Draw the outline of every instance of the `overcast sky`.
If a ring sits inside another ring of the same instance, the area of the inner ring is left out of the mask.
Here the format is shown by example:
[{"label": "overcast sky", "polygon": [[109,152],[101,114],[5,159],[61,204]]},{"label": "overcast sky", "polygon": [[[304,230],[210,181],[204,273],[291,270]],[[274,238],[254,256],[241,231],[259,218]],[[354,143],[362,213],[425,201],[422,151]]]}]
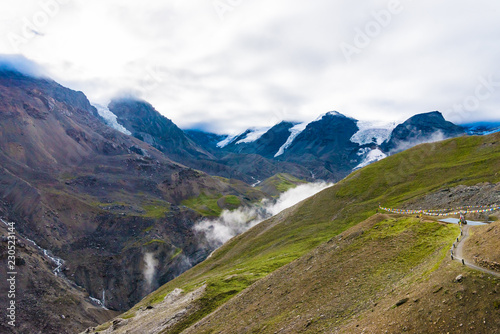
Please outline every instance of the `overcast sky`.
[{"label": "overcast sky", "polygon": [[450,120],[459,123],[481,120],[500,120],[500,2],[460,0],[439,1],[317,0],[172,0],[168,1],[94,0],[3,0],[0,4],[0,54],[21,54],[41,64],[50,76],[62,84],[84,92],[93,103],[105,104],[115,95],[132,94],[151,102],[156,109],[183,128],[197,127],[221,133],[235,133],[251,126],[269,126],[282,119],[302,121],[311,120],[328,111],[335,110],[361,120],[401,121],[417,113],[439,110]]}]

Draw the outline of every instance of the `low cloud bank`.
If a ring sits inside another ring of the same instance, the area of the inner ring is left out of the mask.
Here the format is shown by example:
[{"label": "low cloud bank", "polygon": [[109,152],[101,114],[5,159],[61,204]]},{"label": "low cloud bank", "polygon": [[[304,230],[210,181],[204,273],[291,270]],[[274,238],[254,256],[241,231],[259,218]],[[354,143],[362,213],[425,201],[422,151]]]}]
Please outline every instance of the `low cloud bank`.
[{"label": "low cloud bank", "polygon": [[432,143],[442,141],[449,138],[450,137],[443,135],[445,134],[441,131],[437,131],[432,134],[423,138],[414,139],[409,141],[404,142],[400,142],[397,147],[392,150],[391,149],[390,155],[400,152],[404,151],[418,145],[426,143]]},{"label": "low cloud bank", "polygon": [[218,248],[230,239],[244,232],[262,221],[271,217],[313,195],[333,185],[332,183],[317,182],[298,186],[282,194],[277,200],[273,201],[265,199],[260,203],[251,207],[244,207],[232,211],[224,210],[219,218],[215,219],[204,219],[194,225],[194,230],[198,232],[203,233],[208,241],[214,248]]},{"label": "low cloud bank", "polygon": [[38,78],[46,76],[45,71],[39,65],[25,57],[21,55],[0,54],[0,70],[5,70],[18,72],[30,77]]}]

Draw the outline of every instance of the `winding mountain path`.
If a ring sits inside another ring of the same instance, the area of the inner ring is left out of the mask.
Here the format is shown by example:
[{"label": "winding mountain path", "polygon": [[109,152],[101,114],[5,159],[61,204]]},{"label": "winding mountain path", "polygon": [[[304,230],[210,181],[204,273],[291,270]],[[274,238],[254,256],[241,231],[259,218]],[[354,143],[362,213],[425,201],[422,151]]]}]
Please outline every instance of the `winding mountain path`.
[{"label": "winding mountain path", "polygon": [[463,254],[465,242],[468,239],[470,226],[468,225],[462,225],[462,236],[459,241],[456,245],[456,247],[453,252],[453,259],[458,261],[462,263],[468,267],[472,269],[480,271],[500,278],[500,273],[490,270],[478,266],[473,264],[465,259]]},{"label": "winding mountain path", "polygon": [[[415,210],[405,209],[396,209],[383,207],[379,204],[379,209],[387,212],[399,214],[414,215],[412,214],[435,216],[448,216],[459,215],[461,216],[470,213],[488,213],[496,211],[500,211],[500,206],[496,204],[495,205],[479,206],[466,206],[458,208],[448,209],[437,209],[427,210],[419,209]],[[463,255],[464,245],[469,236],[469,230],[471,226],[488,225],[486,223],[475,221],[468,221],[467,225],[462,225],[460,226],[462,233],[457,239],[457,242],[452,246],[451,253],[452,259],[458,261],[472,269],[477,270],[500,278],[500,273],[476,265],[466,260]],[[460,219],[452,218],[446,218],[439,221],[451,224],[460,224]]]}]

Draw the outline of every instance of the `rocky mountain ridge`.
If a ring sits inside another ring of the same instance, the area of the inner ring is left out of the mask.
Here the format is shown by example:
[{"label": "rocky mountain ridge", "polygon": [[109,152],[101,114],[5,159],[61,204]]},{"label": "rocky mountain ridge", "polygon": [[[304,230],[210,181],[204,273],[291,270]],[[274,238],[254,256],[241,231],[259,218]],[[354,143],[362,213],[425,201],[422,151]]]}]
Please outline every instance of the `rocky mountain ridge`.
[{"label": "rocky mountain ridge", "polygon": [[[265,156],[274,161],[290,162],[306,168],[310,174],[310,179],[322,179],[338,181],[355,169],[421,143],[430,142],[465,135],[466,129],[445,120],[441,113],[436,111],[415,115],[400,125],[390,124],[368,124],[346,116],[337,112],[329,112],[310,123],[304,123],[300,124],[284,121],[276,125],[254,140],[244,140],[252,134],[252,130],[248,130],[237,136],[216,137],[212,134],[193,131],[189,131],[195,141],[208,143],[207,149],[216,154],[223,152],[249,152]],[[207,140],[208,137],[222,139],[218,142]]]},{"label": "rocky mountain ridge", "polygon": [[[204,216],[206,203],[214,203],[216,210],[222,210],[217,203],[234,202],[245,205],[268,196],[241,181],[213,177],[173,161],[163,153],[145,142],[113,129],[105,124],[83,93],[70,90],[49,79],[28,76],[15,71],[2,69],[0,75],[0,217],[6,221],[15,222],[17,231],[65,261],[60,273],[83,289],[84,293],[74,294],[70,290],[61,292],[79,305],[95,305],[93,321],[101,321],[110,314],[90,299],[99,300],[110,310],[126,310],[158,286],[170,280],[208,256],[214,250],[201,235],[193,230],[193,225]],[[36,289],[19,295],[18,304],[28,314],[41,314],[41,309],[56,315],[61,306],[57,300],[32,303]],[[60,317],[43,325],[27,322],[25,331],[32,333],[38,330],[49,332],[54,328],[64,328],[58,333],[68,333],[87,323]],[[34,263],[38,260],[29,252],[23,255],[27,263]],[[40,278],[28,275],[26,285],[36,285]],[[1,299],[0,306],[6,308],[7,299]],[[7,282],[1,281],[0,288],[4,292]],[[61,281],[59,285],[63,290],[67,285]],[[57,281],[64,278],[52,277]]]}]

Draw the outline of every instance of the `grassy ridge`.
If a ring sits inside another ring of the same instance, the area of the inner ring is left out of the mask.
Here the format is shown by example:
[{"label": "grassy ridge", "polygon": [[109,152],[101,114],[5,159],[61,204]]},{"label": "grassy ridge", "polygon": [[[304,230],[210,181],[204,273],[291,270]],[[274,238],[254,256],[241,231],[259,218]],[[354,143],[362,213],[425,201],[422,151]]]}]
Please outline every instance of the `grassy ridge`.
[{"label": "grassy ridge", "polygon": [[197,197],[189,199],[183,201],[182,204],[196,211],[204,216],[219,216],[222,211],[222,209],[218,206],[217,201],[223,196],[220,194],[213,196],[209,196],[203,193]]},{"label": "grassy ridge", "polygon": [[458,226],[441,224],[431,221],[421,222],[417,218],[378,214],[342,233],[342,237],[334,238],[291,264],[277,271],[272,275],[258,282],[207,319],[194,330],[192,326],[186,333],[274,333],[285,327],[288,333],[308,332],[313,333],[327,333],[336,332],[336,328],[350,322],[353,317],[369,310],[376,303],[382,300],[397,287],[404,287],[422,280],[447,257],[447,253],[459,230]]},{"label": "grassy ridge", "polygon": [[379,203],[395,207],[409,200],[437,190],[441,188],[455,186],[460,184],[471,185],[481,182],[496,182],[500,181],[500,134],[495,134],[485,137],[465,137],[432,144],[421,145],[405,152],[395,155],[355,172],[338,184],[307,200],[295,208],[256,226],[246,233],[233,239],[214,253],[212,257],[162,287],[144,299],[137,307],[158,302],[169,292],[178,287],[189,290],[207,283],[207,292],[200,302],[200,309],[176,328],[180,331],[211,312],[230,298],[256,281],[284,265],[300,257],[324,242],[373,215],[376,211]]},{"label": "grassy ridge", "polygon": [[224,196],[220,194],[210,196],[203,193],[197,197],[189,199],[183,201],[182,204],[196,211],[203,216],[208,217],[217,217],[222,213],[223,209],[227,209],[232,210],[238,208],[241,204],[240,198],[234,195],[228,195]]},{"label": "grassy ridge", "polygon": [[296,187],[298,185],[308,183],[305,181],[297,178],[289,174],[285,173],[279,173],[261,182],[256,188],[261,190],[266,193],[271,194],[274,198],[285,192],[291,189]]}]

